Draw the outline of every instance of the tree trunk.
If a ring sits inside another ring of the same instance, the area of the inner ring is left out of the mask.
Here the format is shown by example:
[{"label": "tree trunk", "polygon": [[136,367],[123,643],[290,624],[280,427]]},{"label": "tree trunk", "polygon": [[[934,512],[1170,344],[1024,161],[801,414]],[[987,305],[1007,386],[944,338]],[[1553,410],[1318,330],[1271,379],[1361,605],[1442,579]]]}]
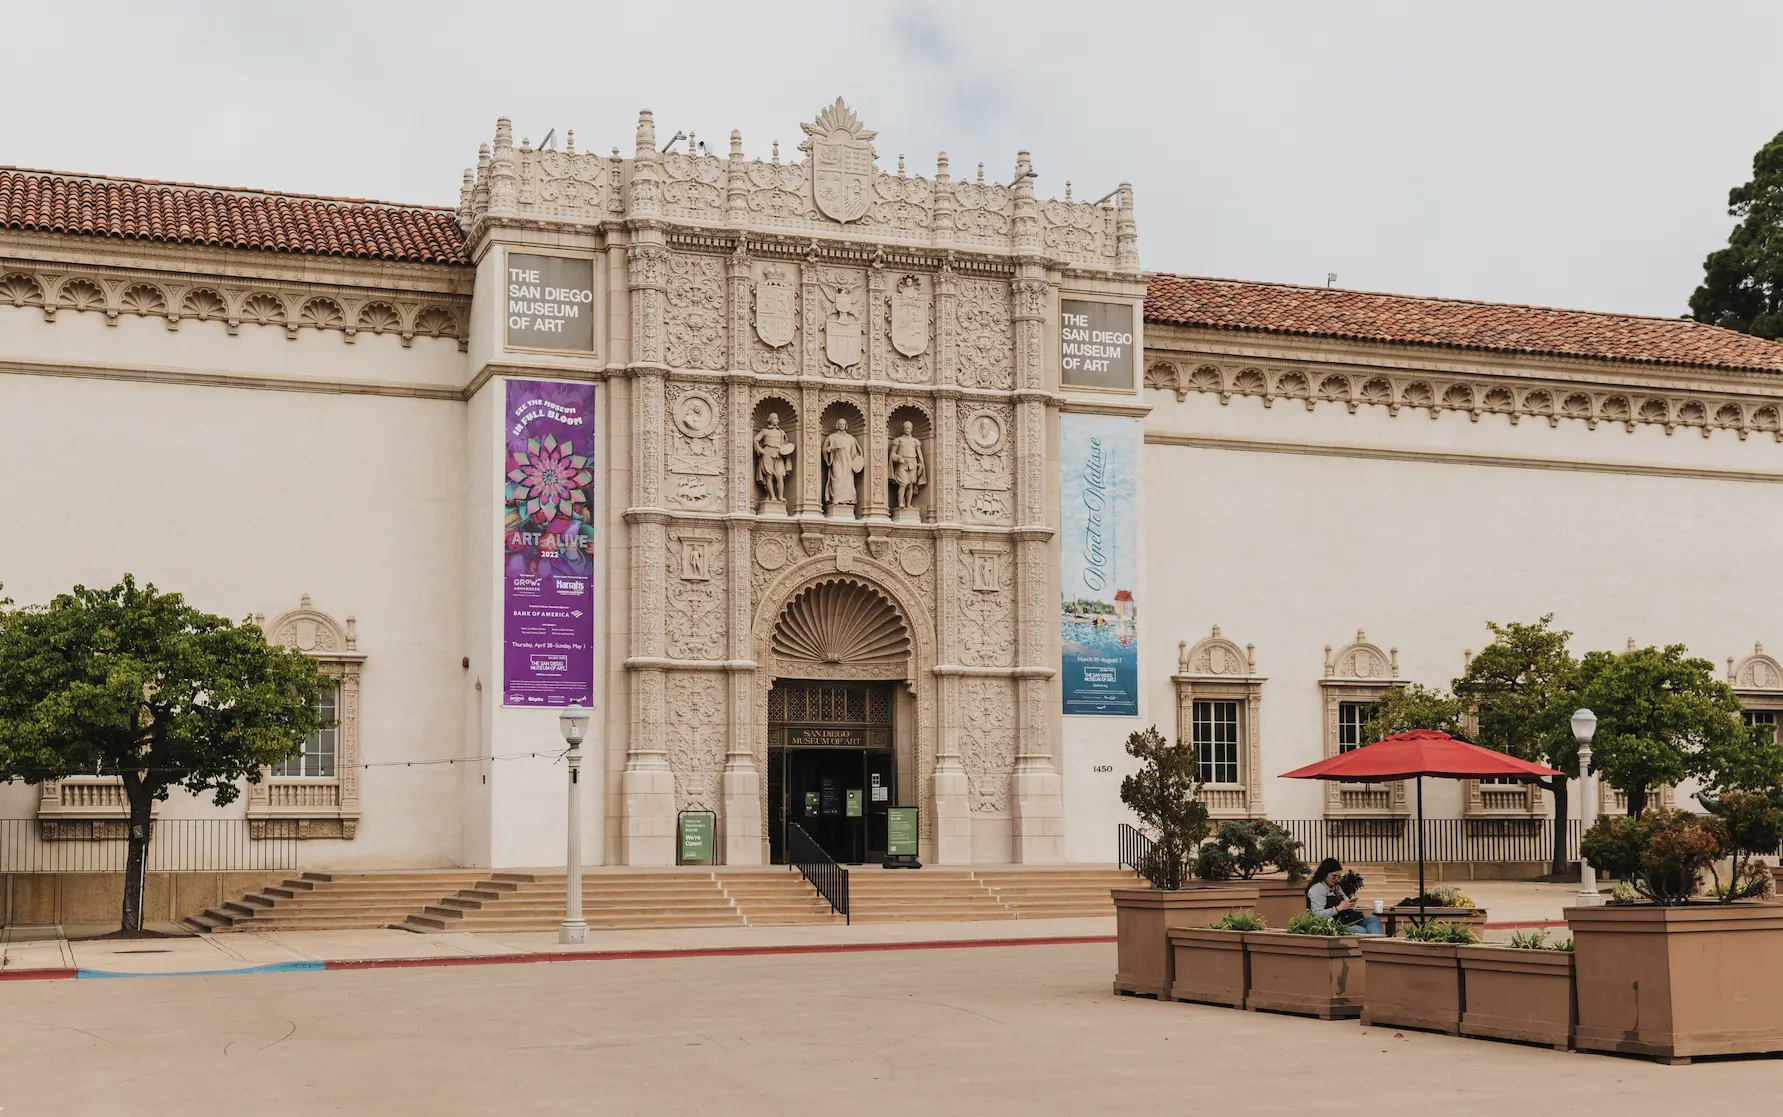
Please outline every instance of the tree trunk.
[{"label": "tree trunk", "polygon": [[1551,874],[1558,877],[1569,872],[1569,848],[1568,835],[1569,813],[1569,791],[1567,777],[1561,776],[1547,779],[1541,783],[1552,793],[1553,799],[1554,832],[1552,850]]},{"label": "tree trunk", "polygon": [[1629,817],[1638,819],[1641,815],[1646,806],[1647,796],[1647,789],[1645,785],[1628,789],[1627,796],[1627,813]]},{"label": "tree trunk", "polygon": [[150,822],[154,798],[151,790],[137,781],[125,780],[130,803],[128,842],[121,916],[121,929],[129,934],[143,930],[146,859],[150,838]]}]

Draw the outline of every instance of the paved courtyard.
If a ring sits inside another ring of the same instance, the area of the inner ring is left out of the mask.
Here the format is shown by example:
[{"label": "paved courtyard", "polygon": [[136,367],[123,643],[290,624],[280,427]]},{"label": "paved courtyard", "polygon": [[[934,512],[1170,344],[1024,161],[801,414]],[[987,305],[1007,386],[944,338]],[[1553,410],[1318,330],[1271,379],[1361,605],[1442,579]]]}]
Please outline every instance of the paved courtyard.
[{"label": "paved courtyard", "polygon": [[1736,1060],[1677,1067],[1430,1035],[1110,996],[1115,947],[1100,943],[296,973],[0,983],[0,1106],[5,1114],[365,1113],[490,1114],[1000,1114],[1401,1112],[1410,1104],[1449,1113],[1656,1114],[1758,1111],[1774,1104],[1783,1060]]}]

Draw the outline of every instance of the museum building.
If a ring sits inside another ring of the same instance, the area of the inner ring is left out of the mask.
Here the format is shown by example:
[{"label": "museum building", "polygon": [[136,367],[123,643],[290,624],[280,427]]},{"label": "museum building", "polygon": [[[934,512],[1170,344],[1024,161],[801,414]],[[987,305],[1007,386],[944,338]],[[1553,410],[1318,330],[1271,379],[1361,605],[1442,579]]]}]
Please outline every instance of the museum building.
[{"label": "museum building", "polygon": [[[673,865],[686,816],[711,817],[720,864],[777,863],[795,822],[841,861],[879,856],[892,809],[915,808],[922,859],[939,865],[1113,860],[1126,735],[1149,724],[1196,743],[1216,816],[1395,821],[1409,814],[1407,787],[1283,782],[1276,774],[1355,745],[1373,701],[1404,682],[1447,685],[1495,622],[1554,616],[1583,649],[1675,642],[1721,664],[1757,720],[1783,709],[1783,669],[1760,641],[1783,642],[1783,614],[1764,573],[1783,538],[1783,346],[1688,321],[1193,277],[1141,269],[1134,190],[1124,183],[1096,201],[1038,197],[1034,164],[913,174],[840,99],[801,125],[797,145],[717,154],[640,114],[630,154],[534,147],[501,119],[452,209],[0,168],[0,585],[21,604],[132,573],[318,659],[333,677],[336,724],[226,808],[175,796],[161,817],[241,817],[255,838],[300,838],[306,868],[562,865],[565,844],[558,708],[574,699],[595,707],[583,845],[588,863]],[[0,788],[0,817],[36,820],[43,841],[92,839],[124,815],[117,784],[93,777]],[[1429,789],[1435,815],[1533,821],[1551,812],[1545,791],[1471,782]]]}]

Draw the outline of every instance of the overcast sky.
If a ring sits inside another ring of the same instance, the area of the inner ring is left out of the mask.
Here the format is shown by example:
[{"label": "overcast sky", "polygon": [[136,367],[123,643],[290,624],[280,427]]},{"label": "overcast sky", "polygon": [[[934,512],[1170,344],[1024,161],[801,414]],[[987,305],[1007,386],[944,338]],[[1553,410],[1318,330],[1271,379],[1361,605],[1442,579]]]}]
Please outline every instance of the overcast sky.
[{"label": "overcast sky", "polygon": [[840,93],[878,135],[880,166],[932,173],[936,151],[948,150],[957,176],[978,163],[1007,182],[1017,149],[1032,150],[1042,194],[1098,198],[1124,179],[1135,184],[1144,266],[1193,274],[1321,284],[1334,271],[1340,286],[1667,315],[1682,314],[1706,253],[1726,241],[1726,191],[1749,176],[1752,153],[1783,128],[1783,3],[1672,3],[1120,3],[1113,0],[835,3],[706,2],[402,4],[364,0],[343,4],[149,3],[16,6],[7,16],[13,109],[0,117],[0,164],[453,205],[461,172],[504,113],[525,137],[574,128],[579,148],[631,148],[637,109],[654,109],[663,139],[684,128],[719,147],[736,127],[753,157],[777,139],[790,157],[804,121]]}]

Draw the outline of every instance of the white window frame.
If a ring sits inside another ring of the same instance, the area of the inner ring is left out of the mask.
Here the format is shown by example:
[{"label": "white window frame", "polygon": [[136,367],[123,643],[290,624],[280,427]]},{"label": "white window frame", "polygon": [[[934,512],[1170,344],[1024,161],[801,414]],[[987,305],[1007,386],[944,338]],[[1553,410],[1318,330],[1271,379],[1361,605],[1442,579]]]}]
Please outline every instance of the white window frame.
[{"label": "white window frame", "polygon": [[354,839],[360,816],[360,677],[365,655],[358,650],[356,618],[349,614],[343,623],[315,608],[308,594],[304,594],[298,608],[280,615],[269,625],[259,614],[255,617],[270,641],[311,656],[336,683],[334,776],[294,776],[277,774],[273,767],[263,768],[261,781],[249,785],[246,811],[252,838]]},{"label": "white window frame", "polygon": [[1210,636],[1190,647],[1186,641],[1179,643],[1178,671],[1172,678],[1177,698],[1177,740],[1194,742],[1194,709],[1197,702],[1234,702],[1237,707],[1237,781],[1204,785],[1203,797],[1213,818],[1263,817],[1264,811],[1260,749],[1260,706],[1262,685],[1267,678],[1256,673],[1254,644],[1241,648],[1213,625]]},{"label": "white window frame", "polygon": [[[1335,757],[1340,751],[1340,711],[1346,703],[1378,703],[1389,690],[1407,685],[1409,680],[1399,677],[1396,647],[1385,650],[1368,641],[1365,630],[1358,629],[1356,639],[1335,652],[1329,644],[1325,648],[1324,676],[1318,681],[1324,696],[1324,757]],[[1405,780],[1382,784],[1343,783],[1324,780],[1326,819],[1364,818],[1406,818],[1410,813]]]}]

